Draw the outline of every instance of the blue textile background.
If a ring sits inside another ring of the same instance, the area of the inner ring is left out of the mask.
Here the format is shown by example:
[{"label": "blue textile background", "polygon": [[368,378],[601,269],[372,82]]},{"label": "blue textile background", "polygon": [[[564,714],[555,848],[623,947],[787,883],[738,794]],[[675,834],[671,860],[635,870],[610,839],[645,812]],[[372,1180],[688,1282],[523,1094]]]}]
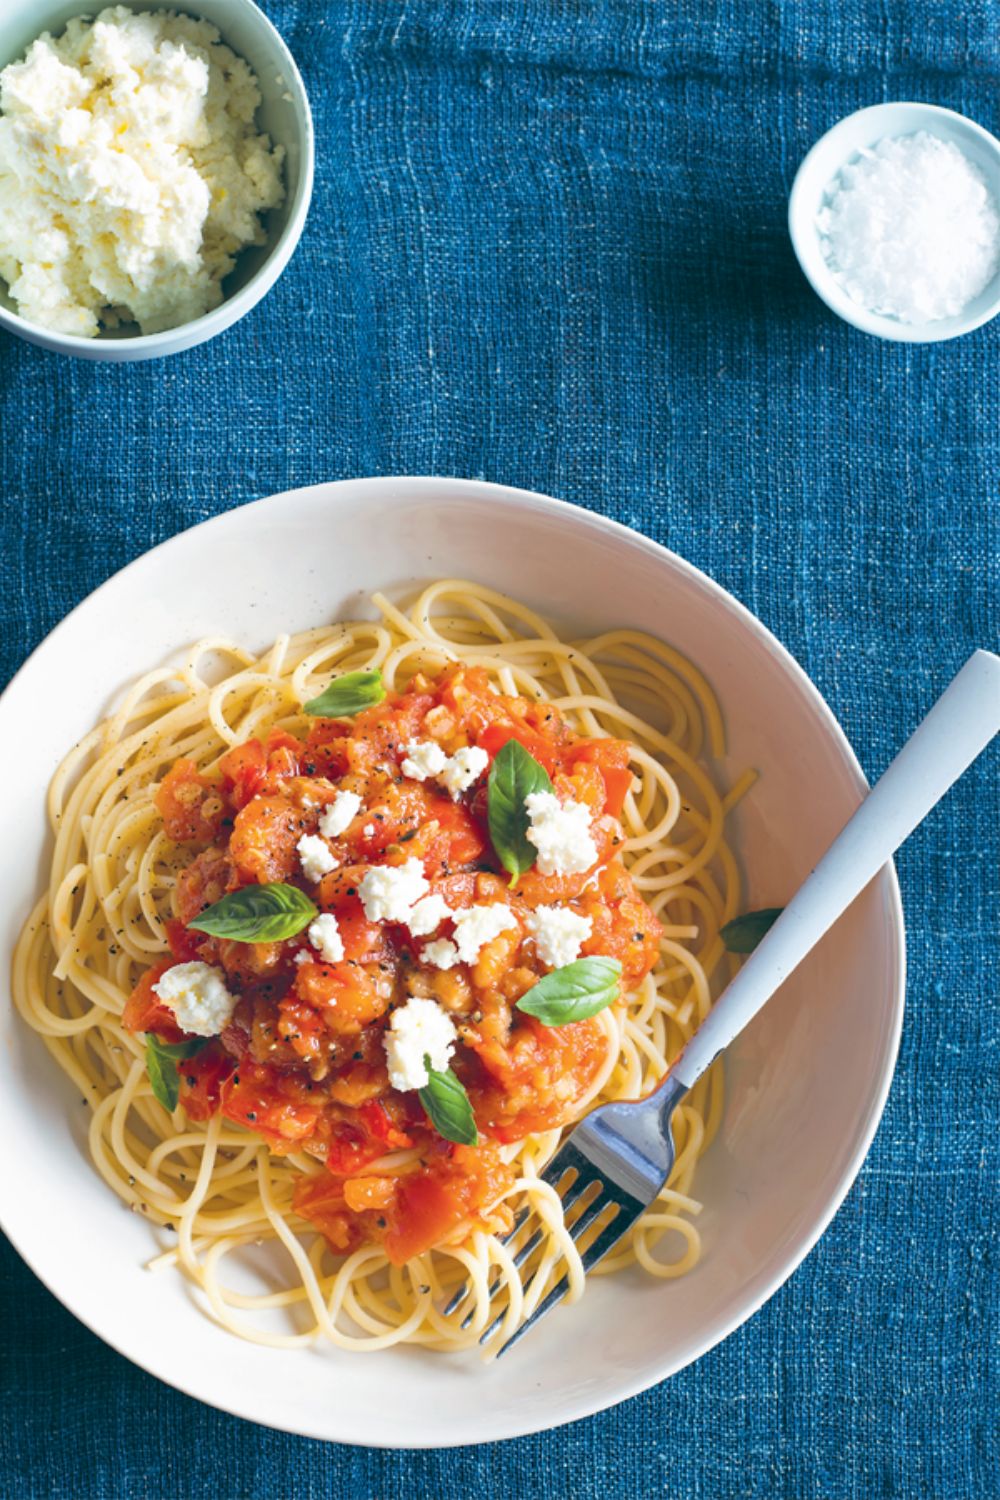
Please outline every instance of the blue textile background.
[{"label": "blue textile background", "polygon": [[[803,151],[843,113],[888,98],[931,99],[999,127],[1000,37],[993,0],[892,5],[880,0],[479,0],[264,0],[302,65],[316,114],[319,177],[303,243],[280,284],[251,316],[213,343],[163,363],[115,367],[60,360],[0,334],[0,615],[5,676],[73,604],[127,560],[193,521],[287,487],[344,476],[404,472],[481,476],[537,488],[614,516],[677,549],[745,601],[788,645],[823,690],[873,776],[974,645],[997,645],[1000,323],[944,346],[885,345],[839,324],[810,293],[794,263],[783,225],[787,192]],[[256,1428],[197,1405],[125,1363],[67,1315],[5,1245],[0,1491],[9,1496],[510,1496],[977,1497],[996,1494],[998,1075],[997,947],[998,759],[994,746],[906,847],[898,860],[909,926],[910,988],[900,1064],[883,1124],[857,1185],[812,1257],[759,1315],[691,1370],[626,1405],[566,1430],[495,1447],[416,1455],[335,1448]]]}]

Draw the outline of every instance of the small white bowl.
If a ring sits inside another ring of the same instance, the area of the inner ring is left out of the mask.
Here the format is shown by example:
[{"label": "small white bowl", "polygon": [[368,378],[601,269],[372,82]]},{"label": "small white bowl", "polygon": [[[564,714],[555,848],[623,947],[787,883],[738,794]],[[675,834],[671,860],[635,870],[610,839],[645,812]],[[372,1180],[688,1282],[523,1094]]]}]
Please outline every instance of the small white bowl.
[{"label": "small white bowl", "polygon": [[996,199],[1000,202],[1000,142],[991,133],[959,113],[930,104],[915,102],[894,102],[866,108],[848,115],[818,140],[801,163],[792,186],[789,203],[789,232],[799,264],[816,293],[841,318],[862,330],[893,341],[930,342],[953,338],[981,326],[1000,312],[1000,269],[983,291],[958,315],[920,324],[911,324],[868,310],[850,296],[837,279],[824,254],[816,220],[830,182],[853,156],[884,138],[925,131],[958,147],[983,173]]},{"label": "small white bowl", "polygon": [[[314,167],[314,134],[309,102],[296,64],[276,29],[252,0],[126,0],[129,9],[137,11],[172,9],[217,26],[224,42],[250,65],[259,82],[262,99],[257,115],[258,126],[285,149],[285,201],[265,217],[266,245],[245,249],[224,286],[224,302],[206,315],[156,334],[135,335],[105,332],[92,339],[59,333],[21,317],[0,278],[0,327],[50,351],[91,359],[118,362],[150,359],[180,352],[214,337],[244,316],[276,282],[298,243],[310,204]],[[66,0],[46,4],[39,0],[2,0],[0,7],[0,70],[23,55],[33,40],[46,30],[57,36],[74,17],[97,14],[105,6],[92,0]]]}]

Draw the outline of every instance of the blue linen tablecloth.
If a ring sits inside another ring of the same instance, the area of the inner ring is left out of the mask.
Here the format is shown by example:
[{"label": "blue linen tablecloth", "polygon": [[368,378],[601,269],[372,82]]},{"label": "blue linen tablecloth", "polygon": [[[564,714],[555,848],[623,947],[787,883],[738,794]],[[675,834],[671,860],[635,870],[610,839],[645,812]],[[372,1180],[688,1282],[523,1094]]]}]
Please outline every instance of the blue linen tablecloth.
[{"label": "blue linen tablecloth", "polygon": [[[997,644],[1000,323],[951,344],[882,344],[839,323],[811,294],[793,262],[783,219],[792,173],[808,146],[843,113],[884,99],[929,99],[999,127],[1000,39],[993,0],[957,4],[746,0],[273,0],[265,6],[302,65],[316,115],[319,176],[300,251],[266,303],[217,341],[166,362],[117,367],[64,360],[0,334],[0,667],[6,677],[53,624],[111,571],[183,526],[283,488],[344,476],[399,473],[475,475],[541,489],[615,517],[672,546],[732,590],[790,647],[831,703],[873,777],[973,647]],[[817,1250],[765,1310],[692,1369],[621,1407],[562,1431],[488,1448],[413,1455],[337,1448],[257,1428],[200,1406],[127,1364],[74,1321],[4,1245],[0,1492],[12,1496],[555,1496],[982,1497],[996,1493],[998,1071],[997,946],[998,758],[993,748],[899,856],[909,933],[910,983],[900,1063],[880,1132],[858,1182]]]}]

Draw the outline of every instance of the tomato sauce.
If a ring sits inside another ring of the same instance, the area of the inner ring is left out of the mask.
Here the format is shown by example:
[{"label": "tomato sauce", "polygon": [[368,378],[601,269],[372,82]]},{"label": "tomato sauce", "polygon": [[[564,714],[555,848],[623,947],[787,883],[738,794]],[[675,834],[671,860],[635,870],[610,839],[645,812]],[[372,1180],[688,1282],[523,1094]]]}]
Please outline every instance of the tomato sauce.
[{"label": "tomato sauce", "polygon": [[[482,669],[454,667],[435,683],[418,676],[409,689],[347,720],[316,719],[304,739],[279,731],[228,750],[212,776],[179,759],[156,790],[166,835],[191,851],[176,885],[176,917],[167,925],[171,954],[141,978],[125,1012],[124,1025],[176,1043],[185,1036],[151,987],[170,963],[200,960],[220,968],[239,1004],[223,1034],[179,1065],[181,1102],[193,1120],[217,1113],[259,1135],[274,1152],[306,1151],[326,1168],[299,1181],[295,1210],[324,1233],[337,1252],[378,1241],[397,1264],[484,1221],[514,1176],[501,1159],[500,1146],[573,1121],[596,1078],[607,1046],[599,1019],[547,1027],[514,1007],[546,971],[522,920],[538,905],[561,902],[592,923],[581,952],[620,960],[623,992],[636,987],[656,962],[661,929],[622,864],[620,814],[631,783],[628,742],[579,737],[550,705],[494,693]],[[588,872],[559,876],[527,870],[513,888],[490,843],[485,778],[458,802],[434,781],[412,781],[399,769],[408,741],[434,739],[449,753],[476,744],[493,757],[513,737],[547,769],[558,797],[587,803],[598,860]],[[442,970],[421,959],[422,943],[402,924],[369,921],[357,890],[368,868],[415,859],[451,911],[502,900],[520,920],[481,949],[476,962]],[[449,1013],[460,1038],[450,1065],[468,1093],[479,1131],[478,1147],[454,1145],[436,1134],[415,1092],[399,1093],[389,1084],[383,1038],[392,1010],[412,995],[432,999]],[[247,943],[208,936],[189,927],[199,913],[236,889],[277,881],[298,885],[338,920],[344,958],[328,963],[309,947],[305,932],[284,942]],[[328,841],[339,865],[315,885],[304,880],[296,847],[341,789],[357,793],[362,808],[341,836]]]}]

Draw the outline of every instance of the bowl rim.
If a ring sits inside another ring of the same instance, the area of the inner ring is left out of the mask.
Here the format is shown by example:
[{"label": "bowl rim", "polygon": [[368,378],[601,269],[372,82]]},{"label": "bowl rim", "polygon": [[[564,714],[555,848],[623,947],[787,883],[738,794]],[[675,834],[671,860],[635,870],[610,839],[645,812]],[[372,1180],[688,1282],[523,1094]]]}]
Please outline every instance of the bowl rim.
[{"label": "bowl rim", "polygon": [[[284,80],[301,110],[302,122],[301,141],[302,167],[286,221],[278,238],[248,281],[217,307],[199,317],[152,334],[141,334],[119,340],[60,333],[0,306],[0,327],[25,340],[54,352],[113,362],[126,362],[179,352],[211,339],[241,319],[265,296],[284,270],[301,237],[311,201],[315,170],[315,130],[309,97],[297,63],[283,37],[255,0],[234,0],[268,33],[280,56]],[[183,15],[184,0],[169,1]]]},{"label": "bowl rim", "polygon": [[[615,544],[635,547],[686,575],[778,659],[835,742],[855,780],[860,800],[869,785],[844,731],[818,689],[794,657],[747,607],[700,569],[666,547],[630,527],[581,506],[539,492],[480,479],[398,475],[335,480],[299,487],[250,502],[188,527],[157,544],[109,576],[57,623],[30,653],[0,695],[0,707],[49,641],[72,632],[77,618],[96,597],[122,577],[181,547],[194,532],[206,538],[245,510],[264,515],[297,498],[313,494],[325,507],[341,509],[346,518],[355,514],[360,491],[378,494],[401,502],[476,494],[498,504],[563,518],[564,524],[585,524]],[[462,1446],[474,1442],[502,1441],[553,1429],[599,1413],[661,1383],[699,1359],[749,1320],[786,1282],[818,1242],[849,1192],[867,1155],[881,1119],[894,1074],[904,1013],[906,966],[904,917],[895,867],[891,860],[876,877],[886,897],[887,952],[891,986],[881,1073],[862,1122],[857,1144],[820,1215],[767,1279],[731,1317],[696,1343],[690,1352],[598,1392],[579,1397],[568,1412],[555,1420],[509,1417],[484,1439],[434,1437],[426,1442],[408,1444],[412,1450]],[[93,1318],[74,1307],[74,1299],[36,1269],[18,1234],[7,1222],[3,1194],[0,1189],[0,1226],[30,1269],[69,1312],[118,1353],[176,1390],[232,1415],[294,1434],[351,1446],[399,1448],[388,1435],[384,1442],[330,1433],[261,1415],[241,1389],[221,1395],[187,1375],[185,1385],[156,1368],[156,1356],[139,1358],[97,1327]]]},{"label": "bowl rim", "polygon": [[[851,127],[864,118],[874,124],[879,116],[889,121],[900,108],[919,111],[930,121],[939,120],[976,137],[995,158],[1000,173],[1000,140],[974,119],[950,108],[919,100],[893,100],[863,107],[840,118],[814,142],[798,166],[789,195],[787,217],[789,235],[799,267],[817,296],[841,319],[860,330],[892,342],[919,343],[939,342],[962,336],[991,321],[1000,311],[1000,270],[994,275],[995,293],[976,314],[957,314],[925,324],[907,324],[861,306],[841,287],[820,253],[819,260],[806,249],[806,237],[812,237],[805,202],[820,153],[833,141],[850,133]],[[841,163],[846,164],[856,148],[848,148]],[[822,275],[817,269],[822,264]]]}]

